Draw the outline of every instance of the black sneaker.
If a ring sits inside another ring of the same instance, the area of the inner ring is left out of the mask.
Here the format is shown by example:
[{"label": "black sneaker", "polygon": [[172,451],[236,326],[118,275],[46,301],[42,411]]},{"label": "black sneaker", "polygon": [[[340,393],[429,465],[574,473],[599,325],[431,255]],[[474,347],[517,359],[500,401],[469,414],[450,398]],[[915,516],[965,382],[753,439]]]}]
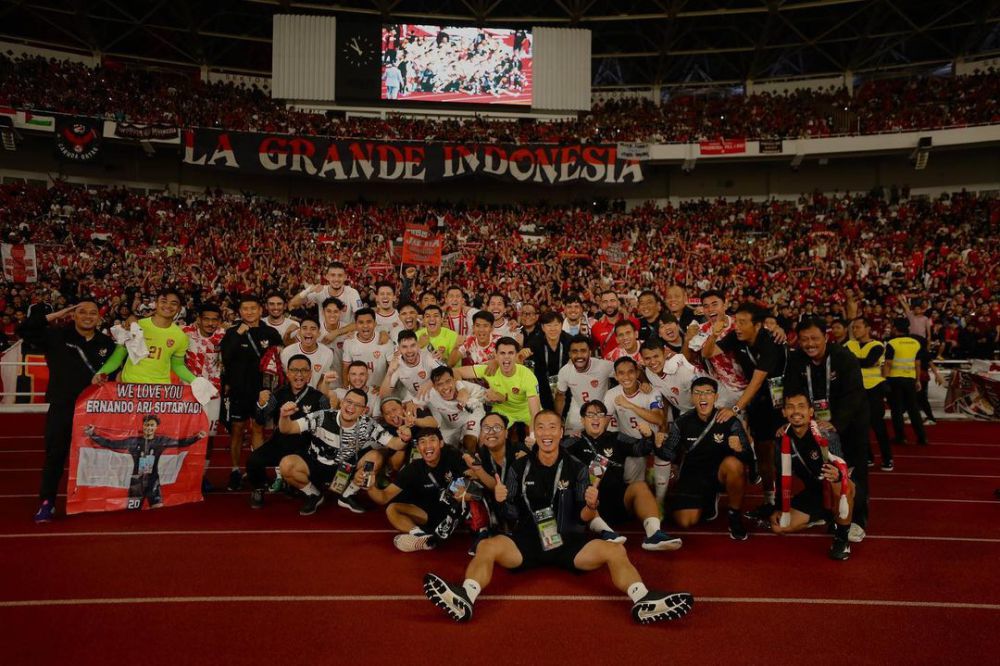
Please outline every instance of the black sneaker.
[{"label": "black sneaker", "polygon": [[242,485],[243,475],[241,471],[237,469],[233,469],[230,474],[227,490],[235,492],[240,490]]},{"label": "black sneaker", "polygon": [[427,573],[424,578],[424,583],[423,587],[425,595],[438,607],[442,609],[447,615],[457,622],[467,622],[472,618],[473,606],[463,587],[450,584],[438,576],[432,573]]},{"label": "black sneaker", "polygon": [[323,494],[321,493],[314,495],[307,495],[304,503],[298,514],[304,516],[313,515],[324,502],[325,498]]},{"label": "black sneaker", "polygon": [[770,519],[776,509],[774,505],[766,502],[755,509],[744,514],[747,519],[756,523],[766,529],[770,529]]},{"label": "black sneaker", "polygon": [[890,472],[894,470],[894,464],[892,460],[887,461],[883,461],[881,466],[881,470],[886,472]]},{"label": "black sneaker", "polygon": [[349,510],[354,513],[360,514],[366,512],[365,508],[353,495],[349,497],[339,497],[337,501],[338,506]]},{"label": "black sneaker", "polygon": [[479,530],[474,534],[470,545],[467,552],[470,557],[474,557],[480,543],[489,537],[488,531],[484,530]]},{"label": "black sneaker", "polygon": [[649,624],[661,621],[680,619],[692,610],[694,598],[690,593],[664,593],[651,591],[641,599],[633,604],[632,615],[635,622],[642,624]]},{"label": "black sneaker", "polygon": [[829,552],[829,557],[834,560],[841,561],[845,561],[850,558],[851,546],[849,541],[845,539],[835,539]]},{"label": "black sneaker", "polygon": [[743,523],[741,513],[737,510],[730,510],[728,515],[729,523],[729,529],[730,537],[734,540],[740,541],[747,540],[749,536],[749,533]]},{"label": "black sneaker", "polygon": [[258,509],[264,507],[264,489],[253,489],[250,495],[250,505],[252,509]]}]

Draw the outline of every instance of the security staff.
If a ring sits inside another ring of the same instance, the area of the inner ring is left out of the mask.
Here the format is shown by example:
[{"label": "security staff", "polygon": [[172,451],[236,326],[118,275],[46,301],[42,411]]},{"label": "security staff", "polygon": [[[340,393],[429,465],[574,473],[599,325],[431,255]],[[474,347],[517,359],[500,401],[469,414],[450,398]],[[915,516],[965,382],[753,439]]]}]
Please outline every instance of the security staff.
[{"label": "security staff", "polygon": [[899,318],[893,321],[893,338],[888,341],[886,351],[885,375],[888,379],[895,444],[905,445],[903,411],[908,414],[919,445],[927,445],[928,443],[917,401],[917,394],[920,389],[921,364],[918,357],[921,351],[921,343],[908,333],[910,323],[904,318]]},{"label": "security staff", "polygon": [[[18,330],[18,334],[27,342],[43,350],[49,372],[46,400],[49,404],[44,436],[46,452],[39,495],[42,503],[34,517],[35,523],[51,522],[58,487],[70,448],[75,404],[80,393],[91,384],[93,376],[115,350],[115,343],[111,338],[97,330],[101,322],[99,307],[94,300],[83,300],[77,304],[49,314],[47,305],[35,305],[29,311],[29,315]],[[49,323],[72,315],[73,326],[50,326]]]},{"label": "security staff", "polygon": [[854,468],[851,477],[856,487],[854,513],[849,538],[852,542],[859,542],[864,538],[868,512],[868,487],[867,458],[870,447],[868,439],[868,404],[859,363],[856,357],[843,346],[829,343],[822,322],[813,318],[806,318],[797,325],[799,348],[789,354],[783,386],[785,395],[808,395],[815,411],[815,417],[821,428],[831,425],[840,437],[848,466]]},{"label": "security staff", "polygon": [[[864,316],[853,319],[851,323],[851,339],[847,341],[846,346],[859,360],[864,387],[867,395],[869,408],[869,425],[875,433],[881,455],[881,470],[886,471],[893,471],[893,457],[885,422],[885,402],[887,385],[882,374],[885,356],[885,347],[882,343],[871,338],[871,325]],[[869,452],[869,461],[875,457]]]}]

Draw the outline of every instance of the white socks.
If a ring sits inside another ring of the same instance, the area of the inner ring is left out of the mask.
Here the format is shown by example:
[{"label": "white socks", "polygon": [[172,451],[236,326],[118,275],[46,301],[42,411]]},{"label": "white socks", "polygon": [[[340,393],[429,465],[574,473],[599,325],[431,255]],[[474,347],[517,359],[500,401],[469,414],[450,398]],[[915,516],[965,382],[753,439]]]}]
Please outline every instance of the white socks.
[{"label": "white socks", "polygon": [[657,517],[650,517],[643,520],[643,526],[647,538],[650,537],[661,528],[661,520]]},{"label": "white socks", "polygon": [[320,492],[313,483],[310,483],[301,489],[304,494],[311,496],[320,495]]},{"label": "white socks", "polygon": [[654,462],[653,470],[655,485],[655,497],[658,505],[662,506],[667,492],[670,475],[670,463],[657,459]]},{"label": "white socks", "polygon": [[480,584],[476,581],[468,577],[463,583],[463,587],[471,603],[475,603],[477,597],[481,590]]},{"label": "white socks", "polygon": [[594,532],[599,534],[603,531],[613,531],[611,527],[600,516],[596,516],[589,524],[590,530]]},{"label": "white socks", "polygon": [[648,590],[644,584],[640,581],[636,582],[628,587],[627,593],[632,602],[636,603],[648,594]]}]

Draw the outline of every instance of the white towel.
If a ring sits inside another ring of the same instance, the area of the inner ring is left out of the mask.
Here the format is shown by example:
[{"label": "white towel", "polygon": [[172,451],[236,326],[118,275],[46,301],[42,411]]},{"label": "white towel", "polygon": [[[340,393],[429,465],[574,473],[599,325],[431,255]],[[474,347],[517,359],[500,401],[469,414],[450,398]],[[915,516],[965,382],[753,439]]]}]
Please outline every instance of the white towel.
[{"label": "white towel", "polygon": [[190,384],[193,393],[195,397],[203,407],[206,407],[212,398],[218,395],[218,390],[208,379],[201,377],[196,377]]},{"label": "white towel", "polygon": [[127,350],[130,362],[134,365],[149,356],[149,351],[145,341],[142,329],[137,322],[133,322],[129,330],[125,330],[121,325],[115,325],[110,332],[116,344],[125,346]]}]

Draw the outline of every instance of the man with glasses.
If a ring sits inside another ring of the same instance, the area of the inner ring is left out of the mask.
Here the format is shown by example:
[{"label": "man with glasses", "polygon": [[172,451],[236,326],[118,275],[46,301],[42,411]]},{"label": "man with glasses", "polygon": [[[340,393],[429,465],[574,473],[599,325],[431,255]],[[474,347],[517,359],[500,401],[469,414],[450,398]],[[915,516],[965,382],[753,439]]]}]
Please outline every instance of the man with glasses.
[{"label": "man with glasses", "polygon": [[[312,366],[310,359],[303,354],[291,356],[286,365],[288,382],[274,392],[262,390],[257,400],[255,421],[262,426],[273,419],[280,405],[291,403],[297,408],[290,416],[294,419],[304,418],[308,414],[328,409],[330,405],[326,397],[319,391],[311,386]],[[308,434],[289,435],[275,429],[269,440],[252,452],[246,462],[247,478],[251,488],[250,507],[256,509],[263,507],[265,490],[267,483],[266,470],[279,464],[284,457],[301,452],[309,442]]]},{"label": "man with glasses", "polygon": [[727,492],[729,530],[731,538],[739,541],[746,540],[749,535],[742,521],[741,508],[746,486],[746,469],[751,454],[749,438],[739,419],[731,418],[723,423],[716,420],[717,381],[708,377],[699,377],[693,381],[691,389],[694,408],[671,424],[665,444],[654,453],[660,459],[679,466],[677,479],[671,492],[671,508],[675,522],[679,527],[686,528],[693,526],[703,519],[707,522],[716,519],[719,494],[723,488]]},{"label": "man with glasses", "polygon": [[324,501],[324,493],[328,485],[339,497],[336,504],[355,513],[363,513],[365,509],[354,496],[361,487],[354,475],[356,470],[365,468],[365,462],[371,462],[375,474],[382,461],[381,451],[385,449],[402,450],[410,439],[411,433],[406,426],[399,427],[397,436],[393,436],[375,420],[363,414],[367,405],[367,393],[358,389],[350,389],[341,401],[339,410],[330,409],[313,412],[297,419],[291,420],[298,408],[293,401],[286,402],[280,409],[279,431],[288,435],[307,433],[311,435],[307,450],[302,453],[285,456],[280,463],[281,475],[289,484],[303,492],[307,496],[299,515],[312,515]]},{"label": "man with glasses", "polygon": [[598,539],[588,541],[583,527],[597,516],[599,501],[598,487],[588,482],[588,467],[560,448],[563,432],[562,420],[554,411],[542,411],[535,416],[533,426],[537,444],[532,454],[514,462],[505,479],[494,478],[494,499],[501,505],[505,516],[515,527],[510,536],[502,535],[483,540],[466,570],[464,583],[453,584],[430,572],[424,576],[424,592],[429,599],[455,621],[466,622],[472,618],[474,604],[482,589],[490,583],[496,565],[516,572],[542,566],[552,566],[579,573],[608,567],[614,585],[632,600],[632,616],[636,622],[644,624],[681,618],[692,609],[694,598],[688,593],[662,593],[648,590],[622,545]]},{"label": "man with glasses", "polygon": [[[509,422],[503,414],[491,413],[483,417],[480,424],[480,445],[475,456],[466,456],[466,462],[470,467],[481,466],[483,470],[491,479],[504,479],[513,462],[531,453],[523,444],[508,442],[507,431]],[[499,506],[491,492],[484,496],[490,516],[490,526],[496,534],[505,532],[507,526]],[[475,547],[482,536],[478,535],[470,551],[475,554]],[[491,483],[488,488],[493,489]]]},{"label": "man with glasses", "polygon": [[625,523],[634,516],[639,518],[646,534],[641,548],[651,551],[675,550],[681,547],[681,539],[673,537],[661,529],[660,512],[656,501],[647,483],[642,480],[626,483],[624,477],[625,461],[630,457],[647,456],[657,448],[656,441],[662,442],[662,435],[656,437],[648,424],[640,422],[639,427],[642,438],[636,439],[608,431],[609,418],[606,407],[601,401],[593,400],[582,405],[581,412],[584,430],[579,437],[567,437],[562,442],[562,446],[577,459],[590,465],[590,476],[600,479],[599,492],[600,514],[588,526],[602,539],[624,544],[626,538],[614,531],[612,527]]},{"label": "man with glasses", "polygon": [[539,314],[538,307],[533,303],[524,303],[518,314],[518,320],[523,338],[523,342],[526,347],[532,345],[534,340],[541,336],[541,329],[539,323]]}]

